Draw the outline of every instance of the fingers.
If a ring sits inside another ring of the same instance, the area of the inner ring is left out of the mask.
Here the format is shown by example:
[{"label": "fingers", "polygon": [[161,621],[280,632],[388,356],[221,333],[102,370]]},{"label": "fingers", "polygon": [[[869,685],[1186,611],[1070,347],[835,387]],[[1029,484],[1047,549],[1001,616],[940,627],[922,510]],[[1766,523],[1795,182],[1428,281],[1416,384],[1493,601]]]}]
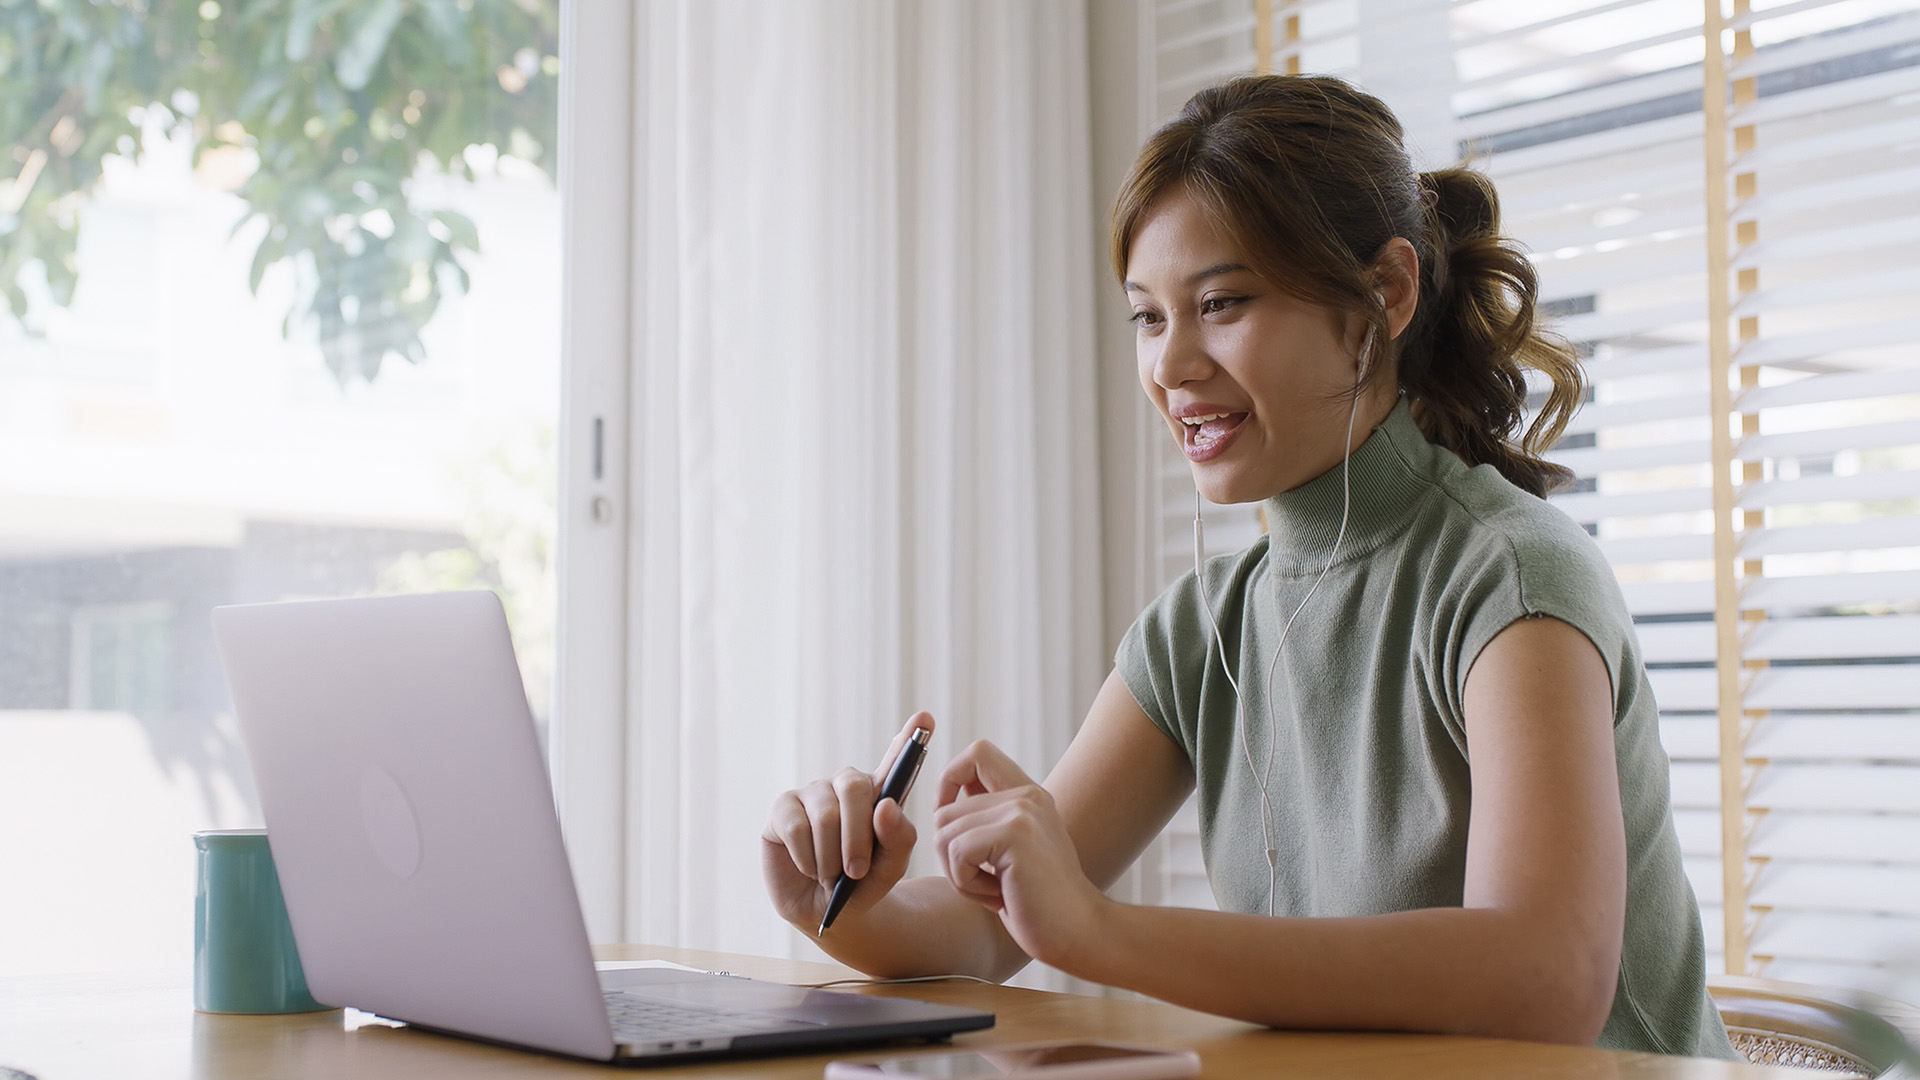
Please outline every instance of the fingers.
[{"label": "fingers", "polygon": [[1002,828],[997,828],[972,830],[948,846],[946,853],[954,869],[946,876],[959,894],[997,911],[1005,904],[996,864],[1004,849],[1001,840]]},{"label": "fingers", "polygon": [[776,798],[763,831],[763,841],[784,847],[796,870],[806,878],[817,878],[811,825],[805,807],[796,791],[786,791]]},{"label": "fingers", "polygon": [[847,767],[837,772],[830,784],[836,796],[840,829],[839,848],[841,855],[838,865],[843,865],[848,876],[858,879],[866,876],[874,842],[872,822],[876,787],[870,775],[855,768]]},{"label": "fingers", "polygon": [[976,795],[1030,785],[1035,782],[1000,749],[987,740],[976,740],[953,758],[942,773],[935,806],[944,807],[954,802],[961,794]]},{"label": "fingers", "polygon": [[1042,786],[1030,782],[1014,788],[977,795],[936,809],[933,849],[941,871],[959,893],[998,911],[1004,906],[1005,875],[1020,858],[1063,859],[1078,868],[1069,844],[1063,856],[1059,844],[1047,839],[1061,828],[1053,795]]},{"label": "fingers", "polygon": [[874,836],[876,845],[872,866],[869,871],[870,886],[881,890],[890,889],[905,873],[910,855],[917,839],[917,831],[900,805],[891,800],[880,803],[873,813]]},{"label": "fingers", "polygon": [[1032,802],[1016,793],[996,793],[983,798],[966,800],[964,811],[946,818],[936,832],[935,847],[943,872],[958,893],[997,911],[1004,905],[1001,874],[1014,846],[1034,822]]},{"label": "fingers", "polygon": [[[763,831],[763,841],[784,846],[797,873],[830,886],[843,871],[855,879],[868,875],[875,857],[875,802],[878,788],[887,770],[916,729],[932,730],[935,722],[931,715],[922,711],[913,715],[895,736],[878,771],[870,774],[848,766],[826,780],[815,782],[777,796]],[[908,825],[905,848],[912,847],[912,830]]]},{"label": "fingers", "polygon": [[813,872],[809,875],[830,886],[842,868],[841,835],[841,810],[838,796],[831,784],[816,781],[799,790],[800,800],[805,809],[810,829]]},{"label": "fingers", "polygon": [[928,712],[922,711],[914,714],[892,740],[879,766],[871,775],[871,782],[876,790],[883,783],[887,773],[914,731],[924,728],[931,734],[935,725],[934,717]]}]

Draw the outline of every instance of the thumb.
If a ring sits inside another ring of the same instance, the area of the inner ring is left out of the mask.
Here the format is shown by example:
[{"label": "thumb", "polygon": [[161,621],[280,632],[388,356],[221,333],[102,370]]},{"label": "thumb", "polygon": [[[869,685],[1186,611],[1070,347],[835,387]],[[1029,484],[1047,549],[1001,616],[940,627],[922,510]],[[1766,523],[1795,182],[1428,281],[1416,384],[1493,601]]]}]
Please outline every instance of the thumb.
[{"label": "thumb", "polygon": [[872,868],[868,875],[868,879],[877,879],[889,886],[903,876],[910,855],[917,838],[917,830],[898,802],[888,798],[877,805],[874,814],[874,827],[876,846]]}]

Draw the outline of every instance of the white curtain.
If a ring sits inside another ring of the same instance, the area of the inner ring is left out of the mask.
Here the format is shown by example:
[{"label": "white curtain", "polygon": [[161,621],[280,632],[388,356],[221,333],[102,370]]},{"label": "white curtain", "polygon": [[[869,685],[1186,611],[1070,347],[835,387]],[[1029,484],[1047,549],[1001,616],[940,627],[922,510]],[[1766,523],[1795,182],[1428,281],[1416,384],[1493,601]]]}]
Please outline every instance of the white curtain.
[{"label": "white curtain", "polygon": [[849,762],[869,767],[911,710],[929,708],[942,725],[910,812],[925,823],[938,769],[973,738],[993,739],[1038,777],[1062,752],[1110,664],[1101,635],[1092,301],[1098,250],[1090,180],[1084,0],[976,2],[654,0],[641,8],[635,174],[640,187],[634,330],[627,844],[626,939],[764,954],[806,955],[805,939],[774,918],[759,881],[758,831],[775,793]]}]

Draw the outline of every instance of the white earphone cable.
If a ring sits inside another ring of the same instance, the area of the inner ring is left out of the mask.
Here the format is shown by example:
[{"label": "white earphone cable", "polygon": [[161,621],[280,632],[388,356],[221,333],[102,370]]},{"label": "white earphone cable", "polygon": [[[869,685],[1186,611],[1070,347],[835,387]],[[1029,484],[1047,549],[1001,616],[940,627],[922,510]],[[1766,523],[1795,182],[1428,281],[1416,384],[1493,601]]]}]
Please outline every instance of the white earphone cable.
[{"label": "white earphone cable", "polygon": [[1268,664],[1264,690],[1264,703],[1269,735],[1264,771],[1255,767],[1251,750],[1249,726],[1244,723],[1244,702],[1241,689],[1228,662],[1220,630],[1207,595],[1203,564],[1204,545],[1201,513],[1202,497],[1197,487],[1194,526],[1194,564],[1201,605],[1207,617],[1219,655],[1220,666],[1235,696],[1235,722],[1248,770],[1259,786],[1263,846],[1269,870],[1268,913],[1271,918],[1276,913],[1277,875],[1277,847],[1272,816],[1270,789],[1274,750],[1278,740],[1278,726],[1273,717],[1273,677],[1292,626],[1313,597],[1336,561],[1349,520],[1351,505],[1350,466],[1352,436],[1366,363],[1375,335],[1371,325],[1361,347],[1361,364],[1349,410],[1342,456],[1342,513],[1333,546],[1319,576],[1285,622]]}]

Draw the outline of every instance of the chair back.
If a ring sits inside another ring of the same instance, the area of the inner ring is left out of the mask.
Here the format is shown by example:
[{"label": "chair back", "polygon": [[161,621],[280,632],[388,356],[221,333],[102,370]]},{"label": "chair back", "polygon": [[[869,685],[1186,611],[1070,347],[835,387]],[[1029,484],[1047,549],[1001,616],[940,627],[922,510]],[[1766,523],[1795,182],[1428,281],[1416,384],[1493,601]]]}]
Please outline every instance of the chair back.
[{"label": "chair back", "polygon": [[[1873,1080],[1908,1058],[1913,1053],[1902,1032],[1881,1014],[1904,1011],[1901,1007],[1871,1010],[1863,995],[1772,979],[1731,976],[1709,976],[1708,988],[1736,1050],[1753,1063],[1796,1067]],[[1842,995],[1869,1007],[1841,1002]]]}]

